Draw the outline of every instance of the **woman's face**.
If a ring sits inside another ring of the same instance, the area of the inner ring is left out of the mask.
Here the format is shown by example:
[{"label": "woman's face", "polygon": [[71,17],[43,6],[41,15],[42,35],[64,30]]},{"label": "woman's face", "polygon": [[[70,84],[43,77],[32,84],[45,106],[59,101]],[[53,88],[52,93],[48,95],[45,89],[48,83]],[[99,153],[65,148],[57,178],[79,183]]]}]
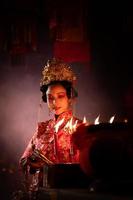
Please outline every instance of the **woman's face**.
[{"label": "woman's face", "polygon": [[51,111],[53,111],[54,114],[59,115],[64,112],[68,110],[69,108],[69,100],[67,96],[66,90],[62,85],[58,84],[59,85],[50,85],[48,88],[47,93],[46,91],[47,101],[48,107],[49,107]]}]

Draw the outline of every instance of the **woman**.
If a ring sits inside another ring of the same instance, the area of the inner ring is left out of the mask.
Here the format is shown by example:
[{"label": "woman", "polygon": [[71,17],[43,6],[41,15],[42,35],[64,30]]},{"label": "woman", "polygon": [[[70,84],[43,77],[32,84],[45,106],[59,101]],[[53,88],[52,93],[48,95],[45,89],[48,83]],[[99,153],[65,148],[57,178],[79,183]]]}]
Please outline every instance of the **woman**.
[{"label": "woman", "polygon": [[82,122],[80,120],[73,116],[72,110],[72,106],[76,97],[77,97],[77,93],[74,88],[73,85],[76,79],[75,75],[69,66],[57,59],[53,59],[48,61],[47,65],[44,68],[42,73],[43,75],[41,82],[40,89],[42,93],[42,100],[47,104],[50,111],[54,113],[54,118],[49,120],[45,122],[39,122],[37,129],[20,160],[20,164],[24,171],[35,175],[42,166],[51,164],[66,163],[79,163],[79,153],[72,142],[71,138],[73,130]]}]

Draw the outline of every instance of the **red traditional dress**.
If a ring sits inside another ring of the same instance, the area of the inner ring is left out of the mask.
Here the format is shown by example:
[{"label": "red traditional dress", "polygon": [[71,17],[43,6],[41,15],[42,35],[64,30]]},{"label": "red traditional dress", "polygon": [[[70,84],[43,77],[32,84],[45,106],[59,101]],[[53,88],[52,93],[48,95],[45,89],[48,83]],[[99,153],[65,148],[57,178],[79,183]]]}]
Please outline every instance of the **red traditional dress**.
[{"label": "red traditional dress", "polygon": [[[49,120],[45,122],[42,122],[38,123],[38,125],[37,129],[29,143],[25,151],[20,160],[20,164],[22,165],[22,160],[27,160],[24,162],[25,166],[30,166],[30,162],[27,161],[33,154],[35,149],[36,150],[37,150],[43,155],[50,161],[54,164],[63,163],[79,163],[79,152],[72,142],[71,137],[72,137],[72,133],[67,125],[70,121],[72,118],[72,124],[76,124],[76,126],[80,125],[82,121],[73,116],[71,111],[67,111],[59,115],[57,119],[55,118]],[[61,125],[59,126],[57,134],[55,128],[57,124],[62,121]],[[55,137],[56,135],[56,139],[55,141]]]}]

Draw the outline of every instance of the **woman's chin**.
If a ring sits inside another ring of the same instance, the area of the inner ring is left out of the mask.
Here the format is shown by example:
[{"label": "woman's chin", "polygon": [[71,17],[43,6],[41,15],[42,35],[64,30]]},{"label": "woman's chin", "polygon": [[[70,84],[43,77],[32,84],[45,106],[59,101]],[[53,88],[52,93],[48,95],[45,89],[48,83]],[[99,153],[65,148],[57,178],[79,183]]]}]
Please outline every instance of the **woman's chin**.
[{"label": "woman's chin", "polygon": [[60,111],[57,111],[56,110],[55,115],[59,115],[63,112]]},{"label": "woman's chin", "polygon": [[59,115],[67,111],[68,110],[66,110],[59,109],[54,112],[55,115]]}]

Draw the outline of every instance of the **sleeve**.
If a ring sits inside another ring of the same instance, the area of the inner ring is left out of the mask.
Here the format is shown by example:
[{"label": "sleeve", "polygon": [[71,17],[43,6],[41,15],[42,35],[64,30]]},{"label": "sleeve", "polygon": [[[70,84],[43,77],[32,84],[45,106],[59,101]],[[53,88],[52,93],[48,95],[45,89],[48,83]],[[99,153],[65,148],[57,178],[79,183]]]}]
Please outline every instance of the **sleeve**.
[{"label": "sleeve", "polygon": [[24,170],[25,170],[28,163],[28,158],[32,155],[34,147],[34,142],[37,136],[37,132],[35,132],[27,146],[24,152],[19,161],[20,167]]},{"label": "sleeve", "polygon": [[40,124],[39,122],[35,132],[26,148],[24,152],[19,161],[20,166],[23,170],[28,163],[28,161],[31,156],[32,155],[35,148],[35,140],[36,142],[43,133],[44,135],[44,133],[46,129],[46,127],[48,123],[46,122],[40,122]]}]

